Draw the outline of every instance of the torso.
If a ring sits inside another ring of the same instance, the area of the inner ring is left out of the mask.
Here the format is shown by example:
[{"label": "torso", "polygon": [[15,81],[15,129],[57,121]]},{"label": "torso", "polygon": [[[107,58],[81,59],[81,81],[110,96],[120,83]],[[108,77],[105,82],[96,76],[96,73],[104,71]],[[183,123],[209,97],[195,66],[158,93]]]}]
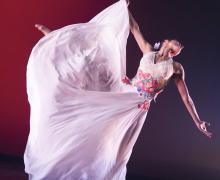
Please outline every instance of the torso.
[{"label": "torso", "polygon": [[155,51],[152,51],[145,53],[140,61],[140,64],[136,75],[131,81],[132,85],[137,86],[142,93],[145,93],[150,94],[153,96],[163,90],[167,84],[174,72],[173,59],[171,58],[162,61],[156,62],[155,59],[156,53]]}]

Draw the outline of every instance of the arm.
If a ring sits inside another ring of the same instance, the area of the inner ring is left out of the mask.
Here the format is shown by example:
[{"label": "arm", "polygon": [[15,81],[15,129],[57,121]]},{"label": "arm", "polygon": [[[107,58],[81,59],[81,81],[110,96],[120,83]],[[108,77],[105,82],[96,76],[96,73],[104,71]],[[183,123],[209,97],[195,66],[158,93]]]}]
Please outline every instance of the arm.
[{"label": "arm", "polygon": [[141,32],[138,24],[128,9],[129,15],[130,29],[132,33],[133,34],[136,41],[143,54],[147,52],[148,52],[152,51],[152,47],[150,43],[145,40]]},{"label": "arm", "polygon": [[211,124],[204,121],[201,121],[199,117],[192,99],[189,94],[189,92],[187,86],[185,82],[185,73],[183,68],[181,64],[176,62],[175,61],[174,68],[174,72],[175,70],[174,77],[174,81],[182,99],[188,111],[197,127],[200,131],[210,138],[211,138],[212,133],[208,132],[206,129],[205,123],[207,123],[209,125]]}]

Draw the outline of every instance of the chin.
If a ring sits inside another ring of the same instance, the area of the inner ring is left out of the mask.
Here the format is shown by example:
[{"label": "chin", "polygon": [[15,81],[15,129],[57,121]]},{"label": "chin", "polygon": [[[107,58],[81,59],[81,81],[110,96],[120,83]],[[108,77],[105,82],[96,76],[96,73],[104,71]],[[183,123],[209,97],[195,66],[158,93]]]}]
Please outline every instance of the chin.
[{"label": "chin", "polygon": [[180,51],[171,51],[170,54],[171,57],[174,57],[180,54]]}]

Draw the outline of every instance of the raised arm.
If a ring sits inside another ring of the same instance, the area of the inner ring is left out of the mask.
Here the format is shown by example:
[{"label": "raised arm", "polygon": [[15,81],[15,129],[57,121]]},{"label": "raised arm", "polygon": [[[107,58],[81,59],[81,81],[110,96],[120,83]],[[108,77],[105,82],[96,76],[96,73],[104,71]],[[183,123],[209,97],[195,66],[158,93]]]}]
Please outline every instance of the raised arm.
[{"label": "raised arm", "polygon": [[153,51],[151,50],[153,49],[151,44],[145,40],[141,32],[138,24],[134,18],[129,10],[127,11],[129,11],[129,15],[130,29],[132,33],[133,34],[136,41],[143,54],[147,52]]},{"label": "raised arm", "polygon": [[189,94],[189,92],[187,86],[185,82],[185,73],[183,68],[181,64],[177,62],[175,62],[174,65],[174,74],[173,78],[177,88],[186,107],[194,122],[199,130],[211,139],[212,133],[208,132],[205,125],[210,125],[210,123],[208,123],[205,121],[201,121],[197,112],[194,104],[192,99]]}]

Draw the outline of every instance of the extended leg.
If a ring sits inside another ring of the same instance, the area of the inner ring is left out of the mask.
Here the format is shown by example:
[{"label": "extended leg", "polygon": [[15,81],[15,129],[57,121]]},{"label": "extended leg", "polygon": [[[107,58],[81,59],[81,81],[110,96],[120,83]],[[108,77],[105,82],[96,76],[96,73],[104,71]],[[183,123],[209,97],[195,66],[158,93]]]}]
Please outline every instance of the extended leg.
[{"label": "extended leg", "polygon": [[35,24],[35,27],[45,35],[46,35],[51,32],[51,30],[43,25],[39,24]]}]

